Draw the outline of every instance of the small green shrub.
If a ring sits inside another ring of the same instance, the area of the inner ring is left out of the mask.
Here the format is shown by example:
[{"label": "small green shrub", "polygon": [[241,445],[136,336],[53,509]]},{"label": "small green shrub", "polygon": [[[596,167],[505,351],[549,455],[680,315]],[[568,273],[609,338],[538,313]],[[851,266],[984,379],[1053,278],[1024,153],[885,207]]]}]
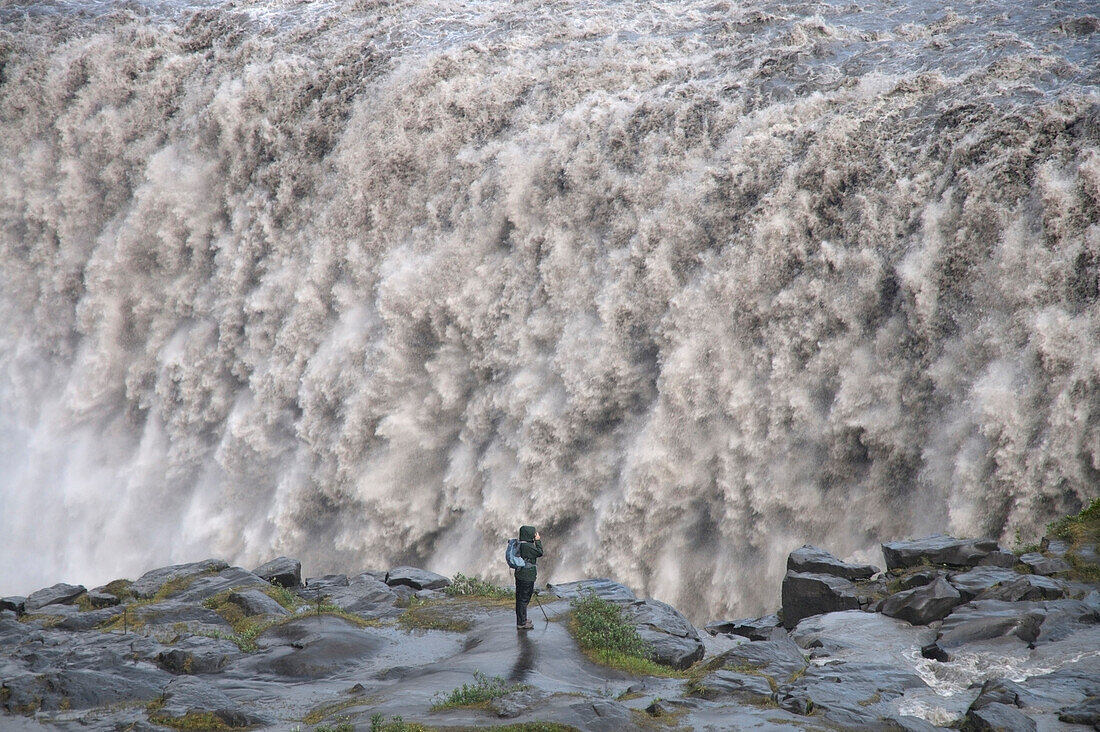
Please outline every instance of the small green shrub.
[{"label": "small green shrub", "polygon": [[602,656],[614,654],[648,660],[652,658],[652,651],[648,644],[641,638],[634,626],[623,620],[621,607],[590,593],[571,601],[573,616],[572,628],[579,644],[583,650]]},{"label": "small green shrub", "polygon": [[371,716],[371,732],[426,732],[430,729],[418,723],[406,723],[401,716],[392,716],[389,722],[384,721],[384,716],[381,714],[376,714]]},{"label": "small green shrub", "polygon": [[452,583],[443,590],[446,594],[455,597],[477,597],[498,600],[512,600],[515,596],[514,588],[501,587],[476,577],[469,577],[457,572],[452,579]]},{"label": "small green shrub", "polygon": [[515,691],[525,690],[531,687],[524,684],[517,684],[511,685],[500,676],[489,677],[479,671],[474,671],[475,684],[465,684],[461,687],[453,690],[446,698],[432,705],[432,710],[440,710],[459,707],[467,707],[485,703]]},{"label": "small green shrub", "polygon": [[1092,543],[1100,542],[1100,498],[1096,498],[1077,515],[1063,518],[1050,524],[1048,529],[1051,534],[1068,542],[1075,546]]}]

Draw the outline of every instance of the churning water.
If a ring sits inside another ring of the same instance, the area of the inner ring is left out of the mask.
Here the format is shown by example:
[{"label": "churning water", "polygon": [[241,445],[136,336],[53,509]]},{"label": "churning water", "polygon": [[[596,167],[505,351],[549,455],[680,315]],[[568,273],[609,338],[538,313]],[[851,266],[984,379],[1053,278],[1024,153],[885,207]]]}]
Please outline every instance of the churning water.
[{"label": "churning water", "polygon": [[805,541],[876,561],[878,541],[938,530],[1032,540],[1045,522],[1100,492],[1100,13],[1092,0],[1006,0],[829,2],[437,0],[10,3],[0,5],[0,590],[21,592],[62,579],[91,582],[213,554],[246,565],[283,553],[301,557],[309,574],[407,563],[504,579],[503,542],[522,521],[540,525],[549,551],[542,579],[608,575],[704,619],[776,607],[785,554]]}]

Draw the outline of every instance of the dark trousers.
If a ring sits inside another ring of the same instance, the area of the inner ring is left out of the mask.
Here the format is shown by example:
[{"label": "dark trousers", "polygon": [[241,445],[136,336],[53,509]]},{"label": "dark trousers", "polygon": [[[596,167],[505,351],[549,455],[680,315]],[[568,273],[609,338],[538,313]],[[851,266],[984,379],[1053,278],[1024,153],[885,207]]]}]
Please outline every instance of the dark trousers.
[{"label": "dark trousers", "polygon": [[527,623],[527,609],[533,593],[535,581],[527,581],[516,579],[516,600],[515,607],[517,622],[517,626]]}]

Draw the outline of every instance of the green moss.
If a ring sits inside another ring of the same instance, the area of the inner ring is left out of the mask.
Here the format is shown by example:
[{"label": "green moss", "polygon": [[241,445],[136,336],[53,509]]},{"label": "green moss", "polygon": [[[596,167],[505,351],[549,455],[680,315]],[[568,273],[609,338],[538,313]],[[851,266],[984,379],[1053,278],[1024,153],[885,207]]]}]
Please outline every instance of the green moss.
[{"label": "green moss", "polygon": [[133,583],[129,580],[123,579],[119,579],[111,582],[104,586],[104,591],[117,597],[122,603],[134,599],[134,597],[130,589]]}]

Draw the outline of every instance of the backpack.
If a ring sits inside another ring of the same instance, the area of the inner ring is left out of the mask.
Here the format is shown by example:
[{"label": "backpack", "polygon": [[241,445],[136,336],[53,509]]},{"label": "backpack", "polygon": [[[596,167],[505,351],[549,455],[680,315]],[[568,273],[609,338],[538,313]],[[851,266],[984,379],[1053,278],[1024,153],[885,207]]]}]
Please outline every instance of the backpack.
[{"label": "backpack", "polygon": [[505,555],[506,561],[510,568],[515,569],[523,568],[527,566],[527,562],[519,554],[519,546],[520,542],[515,538],[510,538],[508,542]]}]

